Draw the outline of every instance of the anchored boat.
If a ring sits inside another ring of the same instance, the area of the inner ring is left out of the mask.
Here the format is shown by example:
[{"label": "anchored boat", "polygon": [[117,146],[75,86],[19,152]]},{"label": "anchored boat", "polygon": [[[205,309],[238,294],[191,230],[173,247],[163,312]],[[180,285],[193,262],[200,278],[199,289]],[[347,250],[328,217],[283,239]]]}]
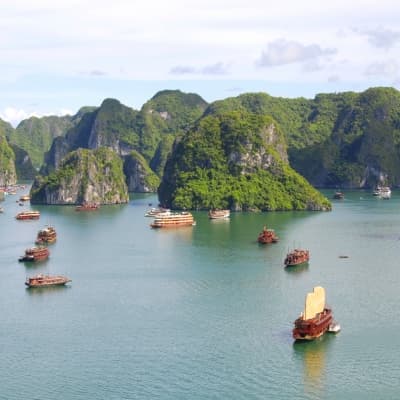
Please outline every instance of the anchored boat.
[{"label": "anchored boat", "polygon": [[222,209],[224,210],[217,209],[213,209],[208,212],[208,217],[211,219],[226,219],[230,217],[230,210],[228,209]]},{"label": "anchored boat", "polygon": [[154,222],[149,225],[153,228],[171,228],[187,226],[193,226],[197,223],[194,220],[192,213],[187,212],[182,212],[178,213],[166,213],[160,214],[155,217]]},{"label": "anchored boat", "polygon": [[19,220],[24,220],[39,219],[40,217],[40,212],[38,211],[23,211],[19,213],[18,213],[15,218]]},{"label": "anchored boat", "polygon": [[55,242],[57,238],[57,236],[55,228],[51,226],[46,227],[46,228],[39,230],[36,241],[34,242],[37,244],[50,244]]},{"label": "anchored boat", "polygon": [[279,240],[279,239],[276,235],[274,230],[272,229],[268,229],[266,228],[268,227],[264,226],[263,230],[259,235],[257,241],[261,244],[277,243]]},{"label": "anchored boat", "polygon": [[64,285],[69,282],[71,282],[71,281],[68,277],[60,275],[47,275],[39,274],[39,275],[28,277],[25,282],[25,285],[32,288],[37,287],[42,287],[57,286]]},{"label": "anchored boat", "polygon": [[285,266],[287,267],[300,265],[308,262],[310,257],[310,255],[309,250],[299,249],[293,249],[295,250],[289,252],[286,257],[284,261]]},{"label": "anchored boat", "polygon": [[26,262],[41,261],[46,259],[49,257],[50,253],[47,247],[41,246],[36,246],[38,247],[34,247],[26,249],[23,257],[22,255],[19,259],[20,262]]}]

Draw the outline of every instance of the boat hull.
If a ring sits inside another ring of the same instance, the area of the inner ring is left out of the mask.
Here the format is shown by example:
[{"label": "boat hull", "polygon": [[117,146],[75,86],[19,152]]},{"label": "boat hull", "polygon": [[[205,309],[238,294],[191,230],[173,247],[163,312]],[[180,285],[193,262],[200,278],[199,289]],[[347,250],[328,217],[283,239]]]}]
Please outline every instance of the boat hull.
[{"label": "boat hull", "polygon": [[333,321],[333,316],[332,312],[330,308],[325,308],[321,313],[317,314],[314,318],[308,320],[304,320],[301,316],[296,320],[294,324],[295,326],[292,333],[294,339],[300,341],[308,341],[313,340],[323,335],[329,328]]}]

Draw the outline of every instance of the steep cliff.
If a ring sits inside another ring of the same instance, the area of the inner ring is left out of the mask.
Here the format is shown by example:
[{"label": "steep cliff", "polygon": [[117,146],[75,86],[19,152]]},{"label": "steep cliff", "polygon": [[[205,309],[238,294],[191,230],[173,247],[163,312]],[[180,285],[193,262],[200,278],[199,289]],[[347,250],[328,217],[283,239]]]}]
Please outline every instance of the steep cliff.
[{"label": "steep cliff", "polygon": [[284,136],[277,123],[270,117],[248,112],[243,110],[214,112],[202,118],[190,132],[175,143],[173,151],[167,162],[164,175],[158,192],[161,204],[176,209],[192,209],[229,208],[235,210],[330,210],[330,203],[303,178],[289,167],[287,161],[286,144]]},{"label": "steep cliff", "polygon": [[27,152],[16,145],[14,143],[11,147],[15,155],[15,165],[17,176],[19,180],[33,180],[36,175],[38,174],[37,170],[33,167],[32,162]]},{"label": "steep cliff", "polygon": [[16,183],[17,178],[14,161],[15,161],[15,156],[13,151],[9,145],[7,140],[6,135],[10,133],[13,129],[10,124],[0,120],[0,186],[12,184]]},{"label": "steep cliff", "polygon": [[141,193],[152,192],[156,192],[159,185],[160,181],[159,177],[151,170],[143,156],[141,156],[137,151],[132,151],[129,155],[124,158],[124,163],[123,170],[125,175],[128,188],[129,192],[137,192]]},{"label": "steep cliff", "polygon": [[122,169],[122,160],[111,150],[107,148],[100,148],[95,150],[79,149],[68,154],[62,162],[59,168],[46,176],[38,176],[35,180],[31,190],[31,204],[78,204],[84,202],[95,202],[103,204],[115,204],[127,202],[129,198],[125,181]]},{"label": "steep cliff", "polygon": [[[70,152],[80,148],[96,149],[103,146],[108,147],[122,157],[127,157],[133,150],[142,155],[146,162],[154,172],[160,176],[162,175],[167,156],[171,150],[174,138],[183,134],[194,121],[201,116],[207,104],[200,96],[193,94],[186,94],[179,91],[164,91],[158,93],[144,105],[140,111],[136,111],[122,104],[114,99],[105,99],[99,108],[87,112],[76,126],[70,129],[67,134],[56,138],[45,158],[46,165],[40,170],[43,175],[48,174],[59,166],[64,157]],[[135,168],[128,168],[130,175],[126,177],[130,188],[135,187],[142,189],[154,187],[153,172],[148,168],[143,168],[139,171]],[[143,173],[148,173],[147,182],[153,181],[151,185],[143,185],[138,183],[143,179]]]}]

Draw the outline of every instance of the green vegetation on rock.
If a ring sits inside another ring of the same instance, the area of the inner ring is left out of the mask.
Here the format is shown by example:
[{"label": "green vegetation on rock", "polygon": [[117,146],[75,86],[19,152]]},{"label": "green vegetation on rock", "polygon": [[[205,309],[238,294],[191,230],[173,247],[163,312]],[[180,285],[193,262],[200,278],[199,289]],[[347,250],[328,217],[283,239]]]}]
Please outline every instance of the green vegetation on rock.
[{"label": "green vegetation on rock", "polygon": [[193,129],[176,144],[171,157],[167,162],[164,176],[159,189],[160,204],[176,209],[190,209],[229,208],[236,210],[311,210],[330,209],[330,203],[303,178],[299,175],[285,162],[286,148],[284,136],[278,125],[271,117],[248,112],[243,109],[232,111],[225,109],[203,117]]}]

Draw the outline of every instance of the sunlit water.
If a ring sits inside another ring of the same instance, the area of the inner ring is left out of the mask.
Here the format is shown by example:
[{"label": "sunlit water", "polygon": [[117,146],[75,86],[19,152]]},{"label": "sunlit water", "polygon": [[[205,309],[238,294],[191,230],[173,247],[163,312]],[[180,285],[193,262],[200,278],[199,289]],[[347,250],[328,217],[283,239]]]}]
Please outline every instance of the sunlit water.
[{"label": "sunlit water", "polygon": [[[8,196],[1,204],[6,211],[0,215],[0,298],[1,312],[0,335],[0,399],[358,399],[397,399],[400,392],[400,309],[398,305],[400,297],[400,193],[395,192],[389,201],[376,199],[368,192],[346,193],[345,201],[333,201],[334,209],[328,213],[233,213],[229,221],[210,221],[205,212],[194,213],[197,223],[195,227],[172,230],[153,230],[148,226],[152,219],[143,217],[149,203],[157,204],[155,195],[136,196],[126,205],[103,207],[97,212],[76,212],[73,207],[42,206],[40,221],[16,221],[14,215],[23,209],[16,201],[23,191],[16,196]],[[292,323],[302,310],[306,293],[317,285],[325,286],[328,302],[343,330],[337,335],[326,335],[316,342],[294,344],[291,335]],[[46,224],[54,224],[58,234],[58,241],[50,247],[51,255],[49,261],[32,265],[17,262],[26,247],[32,246],[37,233]],[[25,276],[40,272],[67,274],[72,280],[71,286],[44,290],[25,289]],[[312,255],[308,266],[290,270],[283,269],[283,260],[287,251],[294,246],[308,248]],[[281,242],[265,246],[257,245],[256,238],[264,225],[275,229]]]}]

